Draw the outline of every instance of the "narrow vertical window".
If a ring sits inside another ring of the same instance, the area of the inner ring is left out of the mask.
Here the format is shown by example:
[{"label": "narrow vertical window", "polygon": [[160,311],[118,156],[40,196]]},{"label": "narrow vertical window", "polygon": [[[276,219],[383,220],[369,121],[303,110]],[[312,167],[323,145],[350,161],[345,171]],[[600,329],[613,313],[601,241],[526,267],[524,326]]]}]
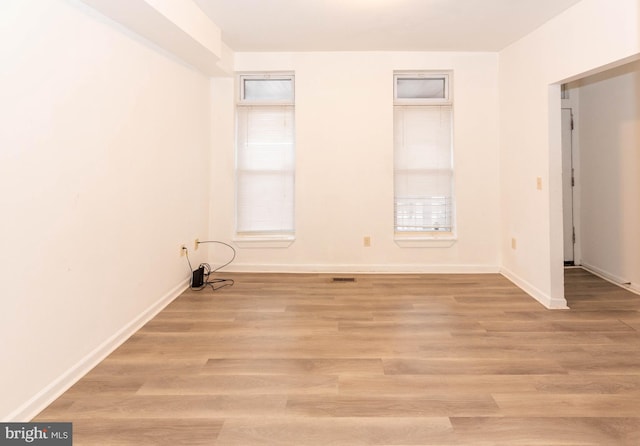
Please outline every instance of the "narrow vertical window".
[{"label": "narrow vertical window", "polygon": [[395,220],[394,225],[396,234],[420,234],[453,233],[454,227],[453,159],[452,143],[453,114],[448,73],[425,73],[396,73],[394,77],[394,210]]},{"label": "narrow vertical window", "polygon": [[294,76],[277,74],[239,75],[239,96],[236,109],[236,228],[238,235],[260,236],[294,235],[295,132],[294,113]]}]

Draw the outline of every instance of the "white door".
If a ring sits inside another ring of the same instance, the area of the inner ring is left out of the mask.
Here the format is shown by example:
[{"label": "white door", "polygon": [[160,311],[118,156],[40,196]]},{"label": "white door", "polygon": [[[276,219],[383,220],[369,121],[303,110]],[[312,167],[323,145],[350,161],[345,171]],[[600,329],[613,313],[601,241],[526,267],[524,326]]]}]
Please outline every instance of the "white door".
[{"label": "white door", "polygon": [[564,232],[564,259],[565,265],[574,265],[574,249],[575,239],[573,209],[573,189],[574,185],[573,164],[572,143],[573,117],[571,108],[562,108],[562,167],[563,189],[563,210]]}]

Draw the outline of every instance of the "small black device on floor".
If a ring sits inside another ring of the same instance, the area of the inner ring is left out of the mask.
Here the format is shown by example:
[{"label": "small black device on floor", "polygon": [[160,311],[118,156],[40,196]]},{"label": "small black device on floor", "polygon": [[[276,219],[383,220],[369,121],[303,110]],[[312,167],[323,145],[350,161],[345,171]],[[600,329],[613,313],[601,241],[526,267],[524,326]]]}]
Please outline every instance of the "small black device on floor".
[{"label": "small black device on floor", "polygon": [[193,270],[192,275],[192,280],[191,287],[194,288],[198,288],[203,287],[204,283],[205,267],[201,266],[197,269]]}]

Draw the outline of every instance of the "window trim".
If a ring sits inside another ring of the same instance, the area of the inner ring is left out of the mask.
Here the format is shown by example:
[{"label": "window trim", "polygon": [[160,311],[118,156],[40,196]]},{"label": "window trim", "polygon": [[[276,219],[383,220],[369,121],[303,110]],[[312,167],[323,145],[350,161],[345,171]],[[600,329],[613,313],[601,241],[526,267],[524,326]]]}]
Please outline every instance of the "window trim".
[{"label": "window trim", "polygon": [[295,234],[289,233],[268,234],[266,233],[236,233],[232,240],[235,244],[241,248],[288,248],[296,241]]},{"label": "window trim", "polygon": [[394,237],[394,241],[400,248],[448,248],[453,246],[458,240],[456,232],[444,232],[439,234],[439,238],[429,233],[414,233],[410,235],[404,235],[400,233],[395,233]]},{"label": "window trim", "polygon": [[[458,241],[457,230],[457,203],[455,190],[456,180],[456,171],[454,159],[454,147],[455,109],[453,103],[453,92],[451,86],[451,80],[454,72],[447,70],[429,71],[422,70],[418,71],[394,71],[394,97],[393,106],[451,106],[452,131],[451,140],[451,180],[452,196],[453,200],[451,210],[451,231],[396,231],[395,203],[394,208],[393,227],[394,241],[400,248],[447,248],[452,246]],[[407,78],[444,79],[445,83],[444,92],[444,98],[397,98],[397,91],[398,80]],[[394,182],[395,180],[395,164],[394,166]],[[394,191],[394,203],[395,201],[395,189]]]},{"label": "window trim", "polygon": [[[233,243],[242,248],[287,248],[296,240],[295,217],[295,166],[294,170],[294,203],[293,228],[289,230],[273,231],[266,232],[262,231],[238,231],[238,160],[238,109],[246,107],[293,106],[293,118],[295,124],[295,74],[291,72],[238,72],[236,76],[236,109],[234,115],[235,125],[234,160],[234,195],[235,217]],[[271,101],[244,100],[244,79],[290,80],[292,84],[292,95],[291,99]],[[295,126],[294,128],[294,158],[295,156]]]}]

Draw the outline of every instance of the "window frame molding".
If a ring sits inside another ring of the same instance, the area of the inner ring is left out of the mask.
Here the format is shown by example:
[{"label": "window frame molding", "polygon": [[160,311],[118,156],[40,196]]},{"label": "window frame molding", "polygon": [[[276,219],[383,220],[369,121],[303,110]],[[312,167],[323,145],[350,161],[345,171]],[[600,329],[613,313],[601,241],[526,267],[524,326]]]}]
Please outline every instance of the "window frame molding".
[{"label": "window frame molding", "polygon": [[[295,124],[295,73],[291,71],[259,72],[244,72],[235,73],[236,86],[234,120],[234,227],[233,243],[241,248],[288,248],[296,241],[295,208],[295,166],[294,170],[294,218],[292,230],[262,232],[258,231],[252,232],[238,231],[238,133],[238,109],[244,107],[293,106],[293,118]],[[245,84],[244,79],[265,80],[290,80],[292,84],[292,99],[263,101],[250,100],[244,99]],[[294,128],[294,159],[295,157],[295,126]]]},{"label": "window frame molding", "polygon": [[[451,106],[452,131],[451,138],[451,152],[452,166],[451,183],[453,201],[451,212],[451,231],[396,231],[396,224],[395,205],[394,210],[393,225],[394,241],[400,248],[448,248],[453,246],[458,240],[457,228],[457,202],[455,198],[456,172],[454,160],[455,110],[453,102],[453,91],[451,87],[453,79],[453,70],[398,70],[393,72],[393,107],[400,106]],[[398,98],[398,79],[444,79],[444,98]],[[394,182],[395,180],[395,163],[394,165]],[[394,187],[394,202],[395,200],[395,185]]]}]

